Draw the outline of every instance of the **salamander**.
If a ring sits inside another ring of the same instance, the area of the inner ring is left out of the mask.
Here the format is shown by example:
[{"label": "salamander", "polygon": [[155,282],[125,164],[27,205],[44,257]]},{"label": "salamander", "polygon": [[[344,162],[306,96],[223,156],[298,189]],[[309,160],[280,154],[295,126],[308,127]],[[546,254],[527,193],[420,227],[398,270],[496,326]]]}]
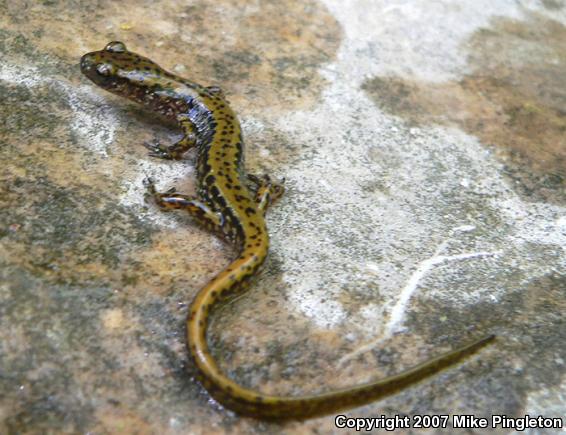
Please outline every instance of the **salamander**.
[{"label": "salamander", "polygon": [[211,312],[232,296],[239,295],[247,291],[249,279],[256,274],[268,255],[269,239],[265,221],[265,212],[273,202],[283,194],[283,185],[266,176],[254,176],[246,173],[244,166],[242,131],[237,117],[221,89],[215,86],[204,87],[168,72],[149,59],[129,51],[123,42],[112,41],[103,50],[86,53],[80,60],[81,71],[97,85],[108,91],[131,99],[164,116],[177,122],[184,134],[181,140],[168,147],[158,143],[147,144],[150,156],[178,160],[191,148],[197,149],[196,173],[198,182],[197,196],[191,196],[174,191],[158,192],[150,178],[144,181],[148,192],[160,208],[185,210],[207,228],[223,236],[238,249],[238,257],[197,292],[188,310],[186,329],[188,353],[197,373],[198,380],[215,400],[233,411],[251,417],[273,419],[301,419],[367,403],[405,388],[462,360],[494,340],[494,335],[489,335],[457,349],[443,354],[398,374],[361,385],[320,394],[294,397],[268,395],[239,385],[222,371],[210,353],[206,338]]}]

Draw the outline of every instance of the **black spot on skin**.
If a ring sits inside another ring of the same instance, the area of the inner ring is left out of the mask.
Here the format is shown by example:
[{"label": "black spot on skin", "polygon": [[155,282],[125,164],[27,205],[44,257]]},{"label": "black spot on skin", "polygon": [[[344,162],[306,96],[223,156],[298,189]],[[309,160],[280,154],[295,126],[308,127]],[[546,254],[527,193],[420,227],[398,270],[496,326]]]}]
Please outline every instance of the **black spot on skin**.
[{"label": "black spot on skin", "polygon": [[217,195],[219,196],[215,197],[216,201],[222,208],[226,208],[227,204],[227,203],[224,197]]},{"label": "black spot on skin", "polygon": [[211,192],[213,196],[217,199],[220,197],[220,192],[217,186],[213,185],[210,189]]},{"label": "black spot on skin", "polygon": [[255,215],[256,214],[256,210],[252,209],[254,208],[249,207],[247,208],[246,208],[245,212],[248,217],[252,215]]},{"label": "black spot on skin", "polygon": [[206,156],[207,160],[202,164],[202,168],[203,172],[207,173],[208,172],[211,170],[211,166],[207,163],[208,159],[208,155]]}]

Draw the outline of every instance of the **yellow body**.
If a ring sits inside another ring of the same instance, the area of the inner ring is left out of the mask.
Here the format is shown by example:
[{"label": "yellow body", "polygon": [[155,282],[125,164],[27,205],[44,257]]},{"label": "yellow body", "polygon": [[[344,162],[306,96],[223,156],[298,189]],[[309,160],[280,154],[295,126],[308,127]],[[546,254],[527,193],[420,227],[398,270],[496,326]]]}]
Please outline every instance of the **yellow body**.
[{"label": "yellow body", "polygon": [[289,397],[270,396],[243,387],[226,376],[219,368],[209,351],[206,336],[211,311],[227,298],[245,292],[249,278],[256,274],[268,254],[269,241],[264,214],[270,203],[284,192],[282,186],[271,181],[268,176],[258,177],[245,174],[243,164],[243,141],[239,122],[220,89],[213,87],[204,87],[176,76],[162,69],[149,59],[128,51],[122,42],[111,42],[103,50],[86,54],[81,60],[81,68],[84,74],[98,85],[114,93],[125,96],[177,121],[185,133],[184,139],[171,146],[149,145],[150,155],[170,159],[179,159],[191,146],[198,149],[197,175],[199,188],[197,198],[172,191],[157,193],[151,180],[146,183],[149,191],[159,206],[186,210],[202,224],[224,236],[239,248],[239,257],[200,290],[190,306],[187,321],[187,338],[188,350],[202,384],[217,401],[236,412],[254,417],[283,419],[308,417],[366,403],[404,388],[461,360],[495,339],[491,335],[448,353],[442,355],[397,375],[358,386],[313,396]]}]

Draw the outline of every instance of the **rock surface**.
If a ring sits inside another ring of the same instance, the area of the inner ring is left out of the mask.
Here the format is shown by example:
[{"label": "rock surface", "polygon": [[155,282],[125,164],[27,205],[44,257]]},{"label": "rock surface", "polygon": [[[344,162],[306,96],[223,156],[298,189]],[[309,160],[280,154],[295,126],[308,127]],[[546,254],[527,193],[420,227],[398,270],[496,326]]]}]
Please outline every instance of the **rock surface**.
[{"label": "rock surface", "polygon": [[238,382],[265,392],[297,395],[349,386],[394,373],[487,333],[497,333],[497,343],[458,366],[395,395],[348,412],[350,416],[459,414],[562,417],[566,415],[566,252],[566,4],[563,0],[479,1],[245,1],[162,1],[148,2],[71,1],[5,2],[0,20],[0,159],[0,433],[136,433],[140,434],[231,433],[341,433],[330,416],[299,422],[267,423],[239,417],[210,401],[187,362],[183,332],[187,304],[200,287],[228,262],[235,252],[180,214],[164,214],[143,200],[142,178],[152,175],[160,187],[195,192],[192,157],[181,163],[151,160],[140,143],[154,138],[173,142],[179,131],[128,102],[96,88],[79,73],[79,56],[117,39],[175,73],[202,83],[221,85],[243,122],[249,171],[287,178],[287,194],[269,213],[273,252],[264,272],[246,295],[218,312],[210,333],[211,346],[223,369]]}]

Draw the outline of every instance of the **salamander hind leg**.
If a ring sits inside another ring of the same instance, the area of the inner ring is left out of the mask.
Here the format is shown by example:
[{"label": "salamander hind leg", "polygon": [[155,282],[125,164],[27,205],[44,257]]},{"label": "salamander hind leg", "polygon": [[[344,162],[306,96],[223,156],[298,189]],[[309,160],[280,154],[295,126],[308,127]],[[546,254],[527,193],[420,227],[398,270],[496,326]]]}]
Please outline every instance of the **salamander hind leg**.
[{"label": "salamander hind leg", "polygon": [[161,209],[167,211],[177,209],[186,211],[202,225],[211,231],[220,232],[223,222],[222,216],[197,198],[193,196],[186,195],[179,193],[173,188],[165,192],[156,191],[154,179],[147,178],[143,181],[147,191],[147,196],[151,198]]},{"label": "salamander hind leg", "polygon": [[275,182],[267,175],[259,176],[248,174],[247,177],[256,187],[255,199],[259,209],[265,212],[270,205],[284,194],[285,189],[284,186],[284,178],[279,182]]},{"label": "salamander hind leg", "polygon": [[193,123],[189,120],[187,115],[181,114],[177,116],[177,121],[182,128],[185,136],[177,142],[169,146],[165,146],[158,142],[148,143],[144,143],[144,146],[150,150],[149,156],[172,160],[180,160],[188,150],[196,146],[197,140],[196,129]]}]

